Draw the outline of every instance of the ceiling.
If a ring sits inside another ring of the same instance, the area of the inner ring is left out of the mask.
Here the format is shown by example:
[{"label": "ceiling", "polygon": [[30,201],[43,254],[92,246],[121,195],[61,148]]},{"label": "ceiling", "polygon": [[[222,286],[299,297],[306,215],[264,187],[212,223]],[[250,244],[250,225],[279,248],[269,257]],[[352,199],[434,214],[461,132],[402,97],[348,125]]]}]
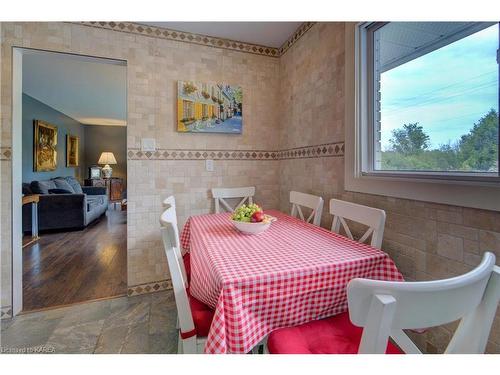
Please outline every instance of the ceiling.
[{"label": "ceiling", "polygon": [[126,66],[124,62],[120,61],[88,57],[84,56],[28,50],[23,53],[23,93],[27,94],[45,104],[86,125],[101,125],[126,126],[127,108],[126,96],[127,92]]},{"label": "ceiling", "polygon": [[282,46],[287,39],[297,30],[302,23],[300,22],[140,22],[146,25],[199,34],[265,46],[278,48]]}]

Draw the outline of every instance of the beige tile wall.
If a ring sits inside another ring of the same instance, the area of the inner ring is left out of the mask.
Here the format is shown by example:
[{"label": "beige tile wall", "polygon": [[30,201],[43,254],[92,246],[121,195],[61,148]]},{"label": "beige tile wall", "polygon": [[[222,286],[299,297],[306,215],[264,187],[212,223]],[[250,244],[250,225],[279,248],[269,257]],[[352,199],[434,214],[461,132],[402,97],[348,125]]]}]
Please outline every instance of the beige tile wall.
[{"label": "beige tile wall", "polygon": [[[479,263],[482,252],[488,250],[495,253],[500,265],[500,212],[465,208],[344,191],[344,159],[340,158],[288,160],[280,162],[280,205],[282,210],[289,210],[288,195],[291,189],[322,195],[325,200],[326,211],[329,199],[334,197],[383,209],[388,213],[382,250],[387,251],[408,280],[428,280],[448,277],[464,273]],[[280,58],[281,106],[285,121],[282,128],[281,146],[302,146],[311,143],[344,141],[344,72],[344,26],[341,22],[315,25]],[[433,328],[424,334],[412,336],[421,348],[428,353],[442,352],[448,343],[456,324]],[[500,310],[497,314],[486,350],[491,353],[500,353]],[[331,218],[325,211],[321,225],[331,227]]]}]

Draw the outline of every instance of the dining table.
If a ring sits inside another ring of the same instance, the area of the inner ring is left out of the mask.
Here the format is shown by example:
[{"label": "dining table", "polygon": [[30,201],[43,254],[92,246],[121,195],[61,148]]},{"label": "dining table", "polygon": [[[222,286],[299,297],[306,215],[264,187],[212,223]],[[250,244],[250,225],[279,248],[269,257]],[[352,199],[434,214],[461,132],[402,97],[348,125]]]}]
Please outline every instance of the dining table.
[{"label": "dining table", "polygon": [[269,210],[265,213],[276,218],[268,230],[257,235],[250,235],[240,232],[232,225],[230,213],[197,215],[189,218],[183,228],[180,239],[182,248],[190,253],[191,275],[189,290],[192,296],[214,309],[214,317],[206,340],[205,353],[248,353],[276,328],[292,326],[342,313],[347,310],[347,285],[353,278],[365,278],[392,281],[403,281],[403,277],[387,253],[366,244],[359,243],[341,235],[275,210]]}]

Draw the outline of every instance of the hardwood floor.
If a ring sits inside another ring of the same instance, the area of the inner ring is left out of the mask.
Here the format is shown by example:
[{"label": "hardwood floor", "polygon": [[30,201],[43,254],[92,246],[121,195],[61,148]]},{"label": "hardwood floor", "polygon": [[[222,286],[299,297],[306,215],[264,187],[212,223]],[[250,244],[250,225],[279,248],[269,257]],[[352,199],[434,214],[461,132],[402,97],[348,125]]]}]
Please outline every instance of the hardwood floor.
[{"label": "hardwood floor", "polygon": [[127,288],[126,274],[127,270],[126,260],[127,256],[126,245],[126,212],[122,211],[108,210],[106,214],[88,227],[81,231],[41,234],[38,242],[23,249],[23,301],[24,311],[29,311],[44,308],[70,304],[96,299],[126,294]]}]

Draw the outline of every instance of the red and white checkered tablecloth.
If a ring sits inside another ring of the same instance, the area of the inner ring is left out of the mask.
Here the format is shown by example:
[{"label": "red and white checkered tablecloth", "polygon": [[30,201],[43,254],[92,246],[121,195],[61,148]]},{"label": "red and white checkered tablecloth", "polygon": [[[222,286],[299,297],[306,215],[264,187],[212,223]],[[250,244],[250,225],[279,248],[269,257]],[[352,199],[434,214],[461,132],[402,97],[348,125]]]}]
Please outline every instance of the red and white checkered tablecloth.
[{"label": "red and white checkered tablecloth", "polygon": [[229,221],[230,214],[211,214],[191,217],[186,224],[181,235],[181,246],[191,252],[191,280],[190,291],[194,297],[214,308],[215,312],[205,348],[205,353],[247,353],[273,330],[285,326],[291,326],[341,313],[347,309],[346,286],[351,279],[359,277],[384,280],[401,281],[403,277],[387,254],[370,246],[358,243],[325,229],[306,223],[277,211],[265,211],[279,219],[265,232],[255,236],[239,233]]}]

